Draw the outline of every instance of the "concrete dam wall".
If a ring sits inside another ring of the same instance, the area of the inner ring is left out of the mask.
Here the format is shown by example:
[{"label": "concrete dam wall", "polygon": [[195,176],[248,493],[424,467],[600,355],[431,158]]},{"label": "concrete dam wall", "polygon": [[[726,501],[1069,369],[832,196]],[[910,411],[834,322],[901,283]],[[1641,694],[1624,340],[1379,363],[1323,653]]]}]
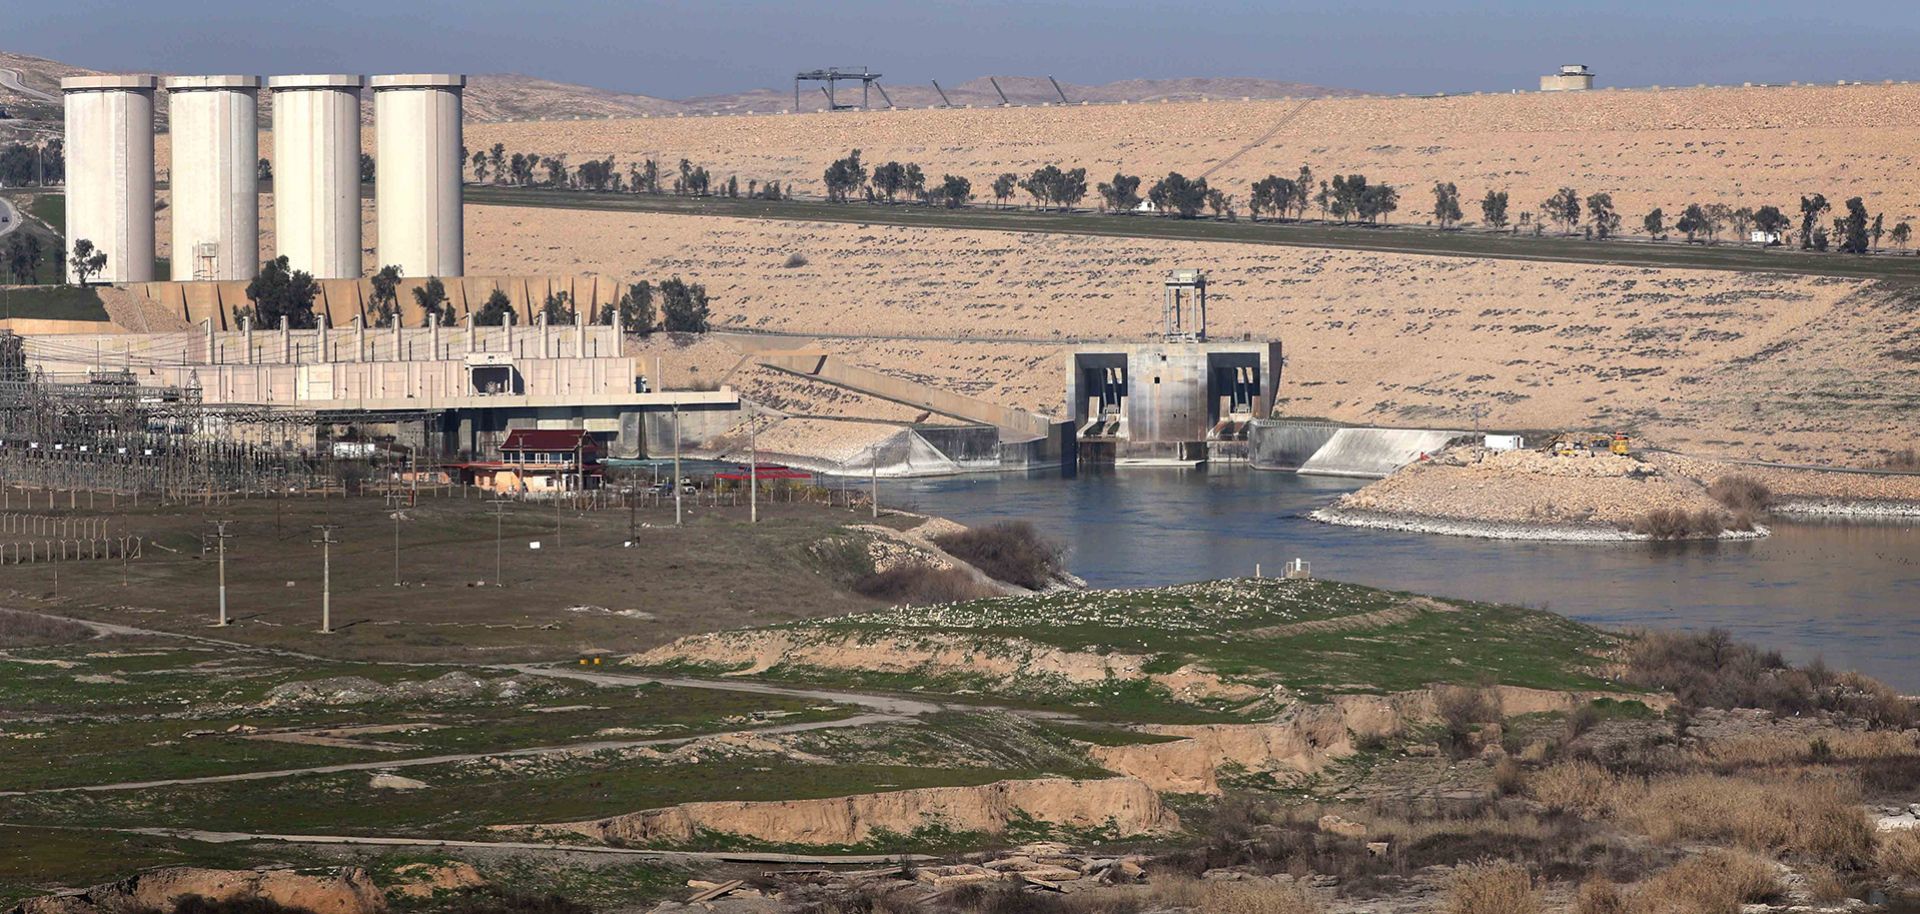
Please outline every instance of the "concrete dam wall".
[{"label": "concrete dam wall", "polygon": [[1248,432],[1252,464],[1259,469],[1293,470],[1303,474],[1376,478],[1386,476],[1426,454],[1440,451],[1450,441],[1467,433],[1449,430],[1344,427],[1323,423],[1292,422],[1285,420],[1256,420]]}]

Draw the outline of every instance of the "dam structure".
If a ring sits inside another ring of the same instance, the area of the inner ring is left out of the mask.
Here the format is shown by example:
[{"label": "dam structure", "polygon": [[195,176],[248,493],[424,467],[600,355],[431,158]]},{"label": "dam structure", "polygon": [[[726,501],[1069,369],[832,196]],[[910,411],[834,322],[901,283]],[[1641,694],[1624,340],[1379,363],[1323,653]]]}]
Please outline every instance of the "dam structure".
[{"label": "dam structure", "polygon": [[1126,466],[1193,466],[1211,460],[1246,460],[1247,431],[1254,419],[1268,415],[1281,378],[1282,346],[1278,341],[1210,341],[1206,332],[1206,275],[1199,270],[1175,270],[1165,282],[1162,332],[1152,342],[1082,347],[1070,352],[1065,397],[1076,432],[1078,461]]},{"label": "dam structure", "polygon": [[317,279],[350,279],[362,274],[360,181],[361,111],[360,93],[365,79],[351,74],[308,74],[270,77],[268,83],[273,102],[274,194],[277,255],[288,257],[292,269],[307,272]]}]

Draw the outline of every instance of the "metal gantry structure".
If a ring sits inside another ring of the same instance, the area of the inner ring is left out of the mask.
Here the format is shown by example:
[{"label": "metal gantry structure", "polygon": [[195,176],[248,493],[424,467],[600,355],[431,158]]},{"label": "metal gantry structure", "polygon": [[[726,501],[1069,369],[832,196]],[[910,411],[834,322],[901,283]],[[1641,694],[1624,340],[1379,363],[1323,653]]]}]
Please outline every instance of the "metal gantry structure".
[{"label": "metal gantry structure", "polygon": [[[883,98],[887,98],[884,88],[879,87],[878,82],[882,75],[863,66],[857,72],[851,68],[832,67],[797,72],[794,78],[794,113],[800,112],[801,82],[815,82],[824,83],[822,90],[827,98],[827,111],[852,110],[857,106],[839,103],[837,99],[837,83],[841,81],[860,81],[863,95],[857,109],[866,110],[870,108],[869,89],[880,88]],[[892,107],[890,99],[887,106]]]}]

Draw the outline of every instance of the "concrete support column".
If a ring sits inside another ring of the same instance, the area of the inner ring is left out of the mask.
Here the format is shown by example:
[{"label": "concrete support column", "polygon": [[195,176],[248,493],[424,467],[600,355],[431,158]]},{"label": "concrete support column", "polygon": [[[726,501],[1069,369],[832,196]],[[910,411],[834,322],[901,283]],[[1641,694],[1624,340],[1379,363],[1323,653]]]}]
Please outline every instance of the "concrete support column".
[{"label": "concrete support column", "polygon": [[271,77],[267,83],[273,94],[274,191],[277,253],[289,258],[291,268],[308,272],[318,279],[358,278],[362,274],[360,183],[360,93],[365,81],[358,75],[319,74]]},{"label": "concrete support column", "polygon": [[[66,248],[60,259],[66,260],[77,240],[85,239],[108,257],[104,268],[89,280],[109,283],[144,282],[154,279],[155,242],[154,97],[157,78],[143,75],[104,75],[63,78],[66,157]],[[69,263],[66,276],[70,282],[78,281]]]},{"label": "concrete support column", "polygon": [[461,103],[465,77],[451,74],[399,74],[373,77],[377,166],[376,203],[379,264],[398,264],[408,277],[457,277],[465,274],[462,201],[463,131]]},{"label": "concrete support column", "polygon": [[257,76],[187,76],[167,78],[171,153],[171,278],[176,281],[203,280],[249,280],[259,269]]}]

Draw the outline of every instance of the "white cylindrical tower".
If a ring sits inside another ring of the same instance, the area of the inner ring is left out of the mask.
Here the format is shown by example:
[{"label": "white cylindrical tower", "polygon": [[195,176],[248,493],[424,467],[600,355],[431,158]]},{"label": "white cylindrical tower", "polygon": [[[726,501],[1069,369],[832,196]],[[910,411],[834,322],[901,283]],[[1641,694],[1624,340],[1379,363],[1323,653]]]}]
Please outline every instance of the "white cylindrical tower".
[{"label": "white cylindrical tower", "polygon": [[257,76],[173,76],[164,82],[168,92],[171,153],[171,276],[174,281],[251,279],[259,269]]},{"label": "white cylindrical tower", "polygon": [[406,276],[462,276],[464,269],[462,194],[462,94],[465,76],[442,74],[403,74],[373,77],[376,169],[375,209],[378,222],[378,263],[399,265]]},{"label": "white cylindrical tower", "polygon": [[[140,282],[153,279],[155,254],[154,187],[154,95],[157,78],[145,75],[103,75],[63,78],[66,157],[66,254],[70,255],[76,241],[84,239],[108,256],[103,269],[89,276],[89,281]],[[67,265],[68,281],[78,281],[70,261]]]},{"label": "white cylindrical tower", "polygon": [[288,257],[292,268],[308,272],[320,279],[358,278],[362,274],[360,184],[360,95],[365,80],[358,75],[320,74],[270,77],[268,81],[273,103],[274,195],[277,254]]}]

